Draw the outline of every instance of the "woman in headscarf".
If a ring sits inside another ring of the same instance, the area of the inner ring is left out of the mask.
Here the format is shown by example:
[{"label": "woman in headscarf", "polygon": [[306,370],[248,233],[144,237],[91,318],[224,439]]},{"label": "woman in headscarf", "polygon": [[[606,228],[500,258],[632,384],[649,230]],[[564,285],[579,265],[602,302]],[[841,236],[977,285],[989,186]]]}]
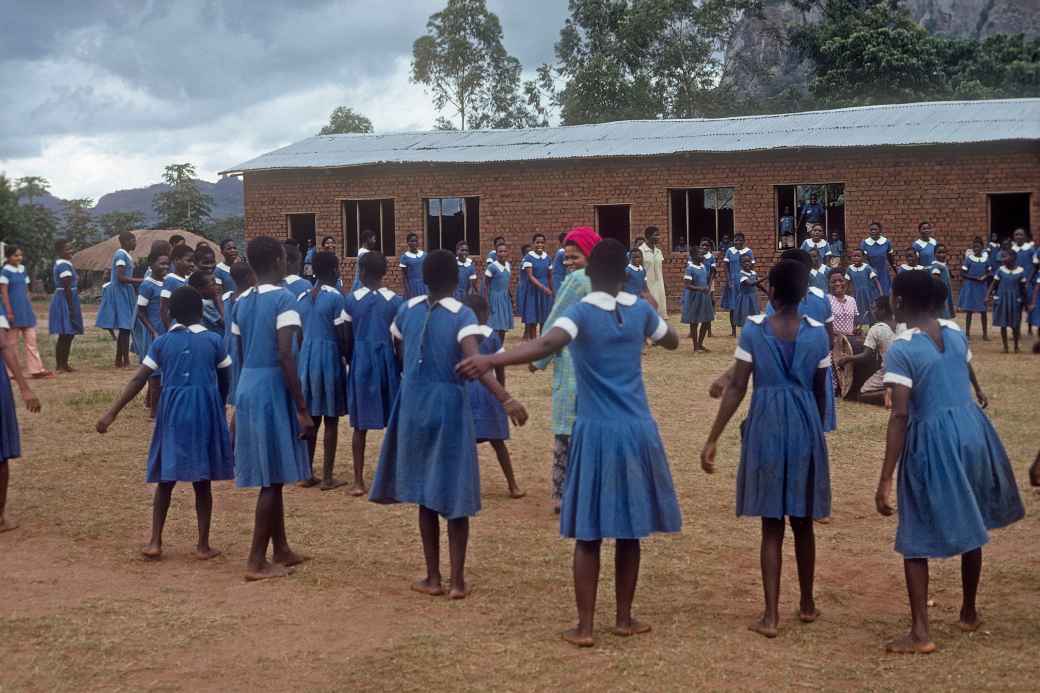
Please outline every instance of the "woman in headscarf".
[{"label": "woman in headscarf", "polygon": [[[544,370],[551,362],[554,367],[552,390],[552,425],[554,437],[552,477],[553,483],[552,497],[554,502],[554,512],[559,514],[570,443],[570,438],[576,415],[576,384],[573,366],[568,347],[554,355],[532,363],[531,370]],[[557,318],[591,292],[591,283],[585,272],[586,261],[593,249],[602,239],[592,228],[578,227],[569,232],[564,240],[564,265],[568,273],[556,296],[552,310],[545,324],[544,330],[550,330]]]}]

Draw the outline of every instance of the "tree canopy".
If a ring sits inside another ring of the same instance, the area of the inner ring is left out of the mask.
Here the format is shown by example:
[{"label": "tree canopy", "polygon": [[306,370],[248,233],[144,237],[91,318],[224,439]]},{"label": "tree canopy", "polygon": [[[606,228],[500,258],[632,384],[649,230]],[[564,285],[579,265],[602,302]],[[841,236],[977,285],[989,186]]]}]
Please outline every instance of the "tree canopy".
[{"label": "tree canopy", "polygon": [[90,246],[97,240],[98,228],[91,213],[95,202],[89,198],[80,198],[64,201],[61,229],[63,236],[67,239],[71,240],[76,247],[83,248]]},{"label": "tree canopy", "polygon": [[[45,194],[49,185],[45,179],[37,177],[20,178],[15,185],[0,173],[0,239],[6,243],[19,245],[24,251],[27,270],[31,278],[44,278],[53,258],[53,244],[57,228],[57,223],[53,212],[35,203],[35,199]],[[20,203],[24,197],[26,204]]]},{"label": "tree canopy", "polygon": [[318,135],[346,134],[351,133],[373,133],[373,126],[370,119],[348,107],[339,106],[331,114],[327,125],[321,128]]},{"label": "tree canopy", "polygon": [[196,172],[194,166],[189,163],[167,165],[163,174],[163,181],[172,189],[156,193],[153,199],[153,206],[160,219],[159,224],[161,228],[180,228],[202,234],[211,216],[213,201],[211,196],[201,192],[195,180]]}]

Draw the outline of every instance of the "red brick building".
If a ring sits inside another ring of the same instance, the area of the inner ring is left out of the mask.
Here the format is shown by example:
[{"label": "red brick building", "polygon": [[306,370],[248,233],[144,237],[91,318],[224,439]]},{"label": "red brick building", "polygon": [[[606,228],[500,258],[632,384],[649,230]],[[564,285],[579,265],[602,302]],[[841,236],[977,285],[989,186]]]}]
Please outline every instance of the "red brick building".
[{"label": "red brick building", "polygon": [[796,114],[706,120],[644,121],[526,130],[319,136],[261,156],[224,173],[244,175],[246,236],[336,237],[346,276],[352,276],[359,232],[370,227],[378,233],[384,254],[400,255],[408,232],[418,233],[424,248],[452,248],[465,237],[473,253],[488,254],[494,237],[503,235],[516,253],[537,232],[545,233],[553,249],[558,232],[583,224],[629,244],[650,224],[661,228],[667,260],[670,302],[679,295],[687,245],[708,237],[716,245],[739,230],[765,266],[780,252],[779,222],[786,206],[793,211],[814,192],[826,210],[826,227],[852,247],[860,244],[871,221],[879,221],[898,250],[913,241],[919,221],[931,221],[938,239],[951,247],[951,265],[956,265],[974,236],[1006,235],[1019,226],[1029,229],[1040,216],[1040,98],[880,106]]}]

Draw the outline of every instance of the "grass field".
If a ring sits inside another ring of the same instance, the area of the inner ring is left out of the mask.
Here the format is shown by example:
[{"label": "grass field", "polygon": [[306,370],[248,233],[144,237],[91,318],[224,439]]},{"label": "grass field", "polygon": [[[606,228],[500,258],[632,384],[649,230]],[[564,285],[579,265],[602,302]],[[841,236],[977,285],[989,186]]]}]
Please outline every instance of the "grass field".
[{"label": "grass field", "polygon": [[[0,691],[123,690],[644,690],[714,689],[907,690],[1036,690],[1040,561],[1036,550],[1040,498],[1028,489],[1026,471],[1038,446],[1036,409],[1040,361],[1031,355],[1002,355],[997,342],[974,343],[975,366],[992,403],[989,411],[1012,457],[1028,513],[1023,522],[997,533],[986,550],[979,604],[986,625],[970,637],[955,628],[960,595],[958,561],[935,562],[932,567],[933,635],[941,651],[928,657],[886,656],[882,644],[909,625],[901,563],[892,548],[895,520],[875,514],[873,496],[882,457],[885,411],[841,402],[838,432],[830,436],[834,522],[817,527],[819,623],[808,626],[796,622],[797,590],[791,541],[785,545],[781,637],[768,641],[744,629],[759,612],[758,522],[734,517],[734,488],[739,449],[735,421],[720,444],[719,472],[709,478],[700,471],[698,455],[718,405],[703,395],[711,379],[729,364],[734,341],[720,336],[709,341],[710,355],[651,350],[643,363],[649,396],[667,448],[685,520],[683,533],[646,541],[635,613],[655,627],[648,636],[619,640],[605,631],[613,617],[613,551],[605,550],[595,649],[579,651],[560,641],[559,633],[574,622],[570,542],[559,539],[550,501],[549,375],[511,369],[509,388],[532,412],[528,427],[515,431],[510,446],[526,499],[511,500],[490,449],[481,449],[484,509],[472,524],[467,574],[477,589],[462,602],[420,596],[407,589],[423,568],[414,506],[378,506],[339,491],[286,490],[289,541],[312,559],[287,579],[247,585],[242,579],[256,493],[215,483],[213,545],[225,554],[205,564],[191,558],[196,523],[189,485],[175,491],[162,562],[145,562],[138,553],[148,534],[152,488],[142,482],[150,428],[141,400],[132,404],[105,438],[93,432],[94,423],[130,376],[110,369],[114,347],[108,336],[92,330],[73,345],[76,374],[34,384],[45,410],[37,417],[20,410],[25,457],[11,463],[10,513],[22,527],[0,538]],[[349,433],[344,423],[338,460],[341,473],[349,472]],[[377,458],[379,435],[369,443],[369,479]],[[52,341],[41,334],[51,364]]]}]

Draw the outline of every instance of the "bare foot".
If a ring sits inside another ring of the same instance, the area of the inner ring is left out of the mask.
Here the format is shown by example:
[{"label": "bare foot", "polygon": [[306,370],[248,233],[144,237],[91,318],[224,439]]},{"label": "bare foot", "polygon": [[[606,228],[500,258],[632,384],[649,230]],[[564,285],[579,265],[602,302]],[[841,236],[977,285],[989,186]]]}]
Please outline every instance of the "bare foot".
[{"label": "bare foot", "polygon": [[831,518],[829,517],[823,517],[821,518],[814,518],[814,522],[818,523],[819,524],[826,525],[831,523]]},{"label": "bare foot", "polygon": [[439,580],[433,581],[427,578],[417,581],[411,585],[411,590],[423,594],[431,596],[441,596],[445,594],[442,583]]},{"label": "bare foot", "polygon": [[221,555],[221,551],[212,548],[207,546],[208,547],[197,547],[194,554],[198,560],[208,560]]},{"label": "bare foot", "polygon": [[359,497],[367,495],[367,490],[364,485],[353,484],[348,494],[355,497]]},{"label": "bare foot", "polygon": [[286,577],[294,573],[293,569],[278,564],[265,561],[263,565],[257,569],[252,569],[248,568],[243,578],[247,581],[258,581],[276,578]]},{"label": "bare foot", "polygon": [[309,560],[309,556],[300,555],[290,550],[286,552],[275,552],[272,556],[272,562],[286,567],[290,567],[298,565]]},{"label": "bare foot", "polygon": [[753,623],[749,624],[748,629],[761,635],[767,638],[776,638],[778,634],[778,629],[776,624],[767,622],[764,615],[763,617]]},{"label": "bare foot", "polygon": [[585,635],[580,633],[576,627],[563,632],[562,637],[563,640],[571,644],[581,648],[587,648],[595,646],[595,639],[590,635]]},{"label": "bare foot", "polygon": [[152,543],[145,546],[141,551],[142,556],[150,560],[157,560],[161,558],[162,552],[162,548],[160,544],[156,544]]},{"label": "bare foot", "polygon": [[916,640],[909,634],[892,641],[886,645],[886,651],[890,653],[899,654],[929,654],[935,652],[937,648],[933,642],[929,641],[920,641]]},{"label": "bare foot", "polygon": [[814,606],[808,609],[800,609],[798,617],[802,623],[812,623],[819,619],[821,612]]},{"label": "bare foot", "polygon": [[958,626],[961,631],[967,633],[972,633],[978,630],[984,622],[976,611],[970,614],[967,614],[962,611],[959,619]]},{"label": "bare foot", "polygon": [[312,476],[311,478],[298,482],[297,486],[303,488],[311,488],[320,484],[322,482],[317,478]]},{"label": "bare foot", "polygon": [[323,481],[320,488],[322,491],[326,491],[341,487],[347,485],[348,481],[336,479],[332,479],[328,481]]},{"label": "bare foot", "polygon": [[632,618],[627,625],[618,624],[611,628],[610,632],[619,637],[628,637],[649,632],[653,629],[650,624],[644,623]]},{"label": "bare foot", "polygon": [[553,511],[555,515],[560,515],[561,513],[561,502],[559,501],[555,501]]},{"label": "bare foot", "polygon": [[522,498],[526,496],[526,492],[517,487],[517,488],[510,489],[509,494],[511,499],[518,499]]},{"label": "bare foot", "polygon": [[0,533],[2,533],[14,530],[18,528],[19,524],[15,521],[9,518],[0,518]]},{"label": "bare foot", "polygon": [[472,583],[466,582],[461,588],[453,586],[448,593],[449,599],[456,600],[464,599],[472,593],[473,589]]}]

